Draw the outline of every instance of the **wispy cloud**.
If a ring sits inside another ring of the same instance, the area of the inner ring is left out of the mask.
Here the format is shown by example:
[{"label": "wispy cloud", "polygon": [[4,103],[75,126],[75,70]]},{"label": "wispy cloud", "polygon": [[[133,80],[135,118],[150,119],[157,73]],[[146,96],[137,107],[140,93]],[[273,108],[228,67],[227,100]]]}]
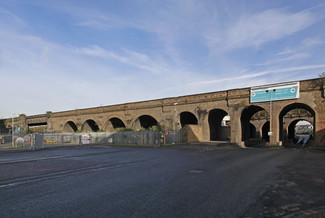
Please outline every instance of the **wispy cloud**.
[{"label": "wispy cloud", "polygon": [[263,66],[280,63],[286,63],[284,62],[290,63],[290,61],[293,61],[307,59],[312,56],[310,53],[314,46],[319,46],[325,43],[324,42],[324,41],[314,37],[312,38],[307,38],[303,40],[299,44],[295,44],[293,48],[287,47],[281,51],[277,53],[276,54],[276,58],[272,59],[268,59],[266,62],[256,64],[256,66]]},{"label": "wispy cloud", "polygon": [[93,45],[86,48],[75,48],[72,50],[78,54],[80,54],[98,57],[105,59],[112,59],[119,62],[132,66],[138,69],[153,73],[154,74],[160,74],[165,73],[170,70],[166,68],[166,67],[151,58],[150,58],[145,54],[140,53],[126,49],[122,49],[122,54],[117,54],[116,52],[107,50],[102,48],[97,45]]},{"label": "wispy cloud", "polygon": [[227,29],[223,33],[219,30],[215,33],[211,32],[206,36],[209,47],[214,49],[216,48],[224,50],[229,50],[247,47],[257,47],[265,43],[272,41],[277,40],[302,30],[315,23],[317,19],[310,12],[302,12],[292,13],[277,9],[273,9],[251,14],[246,14],[241,16],[233,23],[229,24]]},{"label": "wispy cloud", "polygon": [[321,45],[325,43],[325,41],[318,38],[309,38],[305,39],[302,43],[304,47],[310,48],[316,46]]},{"label": "wispy cloud", "polygon": [[24,27],[26,27],[26,23],[20,18],[13,13],[8,10],[5,9],[0,6],[0,17],[2,18],[2,22],[0,22],[0,24],[7,26],[5,27],[10,27],[10,23],[12,25],[18,25]]},{"label": "wispy cloud", "polygon": [[[274,60],[269,60],[263,63],[256,64],[256,66],[262,66],[274,64],[284,62],[300,59],[305,59],[310,57],[311,55],[307,53],[297,53],[293,54],[290,54],[292,55],[283,58],[273,59]],[[282,53],[283,56],[286,53]]]},{"label": "wispy cloud", "polygon": [[244,80],[256,78],[270,74],[286,73],[287,72],[298,71],[314,69],[320,69],[325,68],[325,64],[323,65],[309,65],[293,67],[284,68],[284,69],[269,70],[258,72],[250,73],[246,73],[243,75],[242,75],[235,77],[228,77],[220,79],[215,80],[203,81],[196,82],[188,84],[189,85],[197,86],[199,85],[216,84],[231,81],[233,82],[237,80]]},{"label": "wispy cloud", "polygon": [[105,1],[81,2],[77,4],[71,1],[58,0],[50,3],[35,1],[14,5],[5,2],[0,3],[0,45],[0,70],[2,85],[0,89],[4,93],[12,88],[14,82],[15,87],[10,96],[3,96],[3,101],[9,102],[0,111],[4,115],[14,110],[29,114],[42,113],[47,110],[54,111],[103,105],[229,89],[258,85],[291,79],[312,78],[325,69],[323,50],[324,46],[324,33],[322,29],[324,22],[320,17],[321,5],[314,6],[312,2],[309,9],[304,9],[305,4],[292,7],[285,2],[268,3],[264,2],[258,5],[251,3],[248,9],[246,1],[231,1],[161,0],[119,1],[114,3]]},{"label": "wispy cloud", "polygon": [[287,47],[288,48],[286,48],[280,52],[279,52],[275,55],[281,56],[291,54],[296,52],[296,49],[292,49]]}]

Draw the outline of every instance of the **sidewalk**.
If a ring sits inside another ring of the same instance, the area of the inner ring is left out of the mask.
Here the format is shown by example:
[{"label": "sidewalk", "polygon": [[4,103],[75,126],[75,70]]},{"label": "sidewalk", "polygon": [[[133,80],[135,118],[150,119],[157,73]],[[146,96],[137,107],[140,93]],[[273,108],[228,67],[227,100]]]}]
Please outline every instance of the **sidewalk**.
[{"label": "sidewalk", "polygon": [[279,176],[275,182],[269,185],[268,189],[254,205],[251,206],[254,208],[262,208],[259,214],[248,214],[244,217],[299,217],[325,217],[325,195],[324,197],[325,189],[325,149],[306,148],[302,149],[291,149],[295,152],[299,152],[299,156],[289,164],[281,167],[283,171],[282,175]]}]

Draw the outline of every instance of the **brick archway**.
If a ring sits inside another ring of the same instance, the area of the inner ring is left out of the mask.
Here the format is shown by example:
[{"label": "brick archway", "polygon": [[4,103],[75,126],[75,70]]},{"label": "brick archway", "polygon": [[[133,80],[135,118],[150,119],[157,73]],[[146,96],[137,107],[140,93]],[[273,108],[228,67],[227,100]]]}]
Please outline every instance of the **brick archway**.
[{"label": "brick archway", "polygon": [[132,127],[137,129],[138,131],[140,128],[149,129],[151,127],[155,126],[159,126],[159,124],[157,120],[153,117],[149,115],[143,115],[139,117],[133,122]]},{"label": "brick archway", "polygon": [[76,132],[78,129],[76,124],[72,121],[68,121],[68,123],[67,121],[63,128],[63,132]]},{"label": "brick archway", "polygon": [[244,109],[241,114],[241,118],[242,136],[242,140],[246,145],[248,144],[251,137],[250,124],[251,124],[250,121],[253,115],[258,112],[266,109],[263,108],[263,107],[255,105],[251,105],[245,108]]},{"label": "brick archway", "polygon": [[120,118],[116,117],[112,117],[114,118],[110,118],[106,123],[105,126],[105,130],[108,131],[113,131],[118,128],[125,128],[126,126],[123,121]]},{"label": "brick archway", "polygon": [[183,112],[181,112],[180,115],[180,121],[182,129],[185,125],[191,124],[189,125],[198,125],[198,120],[196,116],[192,113],[187,111]]},{"label": "brick archway", "polygon": [[99,128],[97,123],[93,120],[89,119],[90,120],[86,120],[82,126],[81,130],[84,132],[95,132],[99,131]]},{"label": "brick archway", "polygon": [[[284,126],[283,122],[284,118],[285,115],[290,111],[294,109],[303,109],[309,112],[313,118],[311,123],[309,120],[309,122],[315,127],[316,119],[316,114],[314,110],[308,105],[304,103],[291,103],[293,104],[286,105],[281,111],[279,117],[279,141],[285,142]],[[315,134],[315,128],[314,129],[314,136]]]},{"label": "brick archway", "polygon": [[208,120],[209,124],[210,136],[210,141],[225,140],[227,140],[230,136],[230,132],[226,130],[229,130],[229,127],[223,126],[222,125],[222,121],[224,118],[228,113],[225,111],[221,109],[214,109],[209,112]]}]

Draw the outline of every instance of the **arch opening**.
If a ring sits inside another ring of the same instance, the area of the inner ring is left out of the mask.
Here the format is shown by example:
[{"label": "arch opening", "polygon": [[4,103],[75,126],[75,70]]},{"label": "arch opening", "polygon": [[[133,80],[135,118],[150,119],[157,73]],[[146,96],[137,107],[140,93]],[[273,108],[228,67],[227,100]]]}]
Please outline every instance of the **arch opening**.
[{"label": "arch opening", "polygon": [[242,135],[242,140],[245,144],[245,146],[254,146],[260,144],[265,143],[265,141],[261,140],[262,138],[260,134],[260,128],[256,128],[256,127],[253,123],[261,122],[263,120],[267,120],[269,116],[265,109],[259,106],[252,105],[247,107],[242,111],[241,119]]},{"label": "arch opening", "polygon": [[189,124],[196,125],[198,124],[198,120],[194,114],[190,112],[182,112],[181,114],[180,112],[180,117],[181,127],[183,128],[184,126]]},{"label": "arch opening", "polygon": [[254,124],[250,123],[250,138],[257,138],[256,128]]},{"label": "arch opening", "polygon": [[228,120],[229,121],[230,120],[229,117],[225,111],[220,109],[214,109],[209,112],[208,123],[209,121],[210,135],[210,141],[227,140],[229,140],[230,136],[230,128]]},{"label": "arch opening", "polygon": [[28,124],[28,131],[31,132],[46,132],[48,127],[48,126],[47,122],[42,122],[40,123],[32,123]]},{"label": "arch opening", "polygon": [[126,127],[123,121],[120,119],[116,117],[109,119],[106,126],[106,130],[109,131],[113,131],[119,128],[126,128]]},{"label": "arch opening", "polygon": [[266,121],[262,127],[262,139],[267,142],[269,142],[270,138],[268,134],[268,133],[270,130],[270,121],[267,121],[267,123]]},{"label": "arch opening", "polygon": [[99,131],[99,128],[97,124],[94,120],[87,120],[82,126],[82,131],[85,132],[95,132]]},{"label": "arch opening", "polygon": [[[279,139],[282,143],[284,147],[290,147],[295,146],[295,144],[300,137],[308,137],[308,143],[312,143],[314,139],[315,132],[315,114],[314,110],[307,105],[302,103],[294,103],[284,107],[279,116],[279,121],[280,125],[279,130]],[[301,123],[306,125],[301,126],[309,126],[306,128],[311,128],[304,131],[302,128],[300,132],[299,127]],[[310,135],[308,136],[302,136],[304,135]]]},{"label": "arch opening", "polygon": [[292,139],[295,141],[297,140],[297,136],[304,135],[309,135],[311,140],[313,137],[313,131],[314,127],[313,126],[308,120],[303,119],[300,119],[292,121],[288,127],[288,139]]},{"label": "arch opening", "polygon": [[147,115],[142,115],[144,116],[141,116],[138,118],[140,123],[141,127],[145,129],[148,129],[154,126],[159,126],[159,124],[157,120],[151,116]]},{"label": "arch opening", "polygon": [[64,126],[63,128],[63,132],[67,132],[68,133],[72,132],[76,132],[78,129],[76,124],[72,121],[68,121]]}]

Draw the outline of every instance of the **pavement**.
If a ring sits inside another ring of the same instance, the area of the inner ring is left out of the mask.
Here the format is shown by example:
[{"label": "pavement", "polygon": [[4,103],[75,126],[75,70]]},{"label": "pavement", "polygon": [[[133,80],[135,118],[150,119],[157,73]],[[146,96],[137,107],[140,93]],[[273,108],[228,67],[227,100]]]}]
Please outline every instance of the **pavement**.
[{"label": "pavement", "polygon": [[325,163],[324,152],[310,149],[252,148],[243,149],[230,145],[218,146],[198,144],[174,146],[164,148],[142,148],[113,146],[65,147],[28,152],[0,152],[0,217],[162,217],[323,217],[325,208]]},{"label": "pavement", "polygon": [[[256,203],[253,208],[263,208],[263,217],[325,217],[325,151],[321,149],[299,149],[300,154],[293,159],[290,163],[281,167],[281,172],[275,181],[270,184],[269,188],[265,191],[261,197]],[[257,215],[253,213],[250,217],[254,217]],[[290,149],[296,151],[297,149]]]}]

